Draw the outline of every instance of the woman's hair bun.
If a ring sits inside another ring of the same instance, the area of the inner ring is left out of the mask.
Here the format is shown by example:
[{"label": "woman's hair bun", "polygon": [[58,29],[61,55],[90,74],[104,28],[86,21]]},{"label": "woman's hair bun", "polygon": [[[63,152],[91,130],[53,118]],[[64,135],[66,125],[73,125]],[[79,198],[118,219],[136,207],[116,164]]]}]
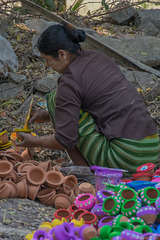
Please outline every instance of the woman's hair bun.
[{"label": "woman's hair bun", "polygon": [[68,25],[67,23],[63,23],[63,25],[62,25],[64,29],[64,30],[68,35],[71,40],[75,43],[83,42],[85,40],[86,36],[85,32],[84,31],[84,30],[79,29],[75,29],[75,28],[71,26],[73,25]]}]

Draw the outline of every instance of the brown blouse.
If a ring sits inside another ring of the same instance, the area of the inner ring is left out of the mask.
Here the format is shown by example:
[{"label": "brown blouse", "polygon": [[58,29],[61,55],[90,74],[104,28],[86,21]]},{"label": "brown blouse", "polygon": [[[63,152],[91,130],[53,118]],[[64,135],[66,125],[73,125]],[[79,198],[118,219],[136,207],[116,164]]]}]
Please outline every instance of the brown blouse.
[{"label": "brown blouse", "polygon": [[65,72],[59,79],[56,100],[55,120],[56,130],[55,139],[67,148],[70,149],[75,147],[78,141],[78,124],[80,109],[81,109],[90,113],[96,122],[95,130],[105,135],[108,140],[115,138],[142,139],[157,132],[156,126],[149,113],[141,97],[137,92],[133,85],[127,80],[125,76],[116,64],[109,58],[105,55],[94,51],[89,50],[87,51],[83,51],[74,59]]}]

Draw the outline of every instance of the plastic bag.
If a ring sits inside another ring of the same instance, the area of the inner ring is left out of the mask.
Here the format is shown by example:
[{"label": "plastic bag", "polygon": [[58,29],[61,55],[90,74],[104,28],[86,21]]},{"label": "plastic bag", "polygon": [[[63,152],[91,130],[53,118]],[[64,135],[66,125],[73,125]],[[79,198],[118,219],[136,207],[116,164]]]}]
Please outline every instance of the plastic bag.
[{"label": "plastic bag", "polygon": [[12,48],[12,47],[9,41],[0,35],[0,71],[5,75],[3,76],[7,76],[8,74],[8,67],[12,69],[14,71],[18,70],[19,65],[18,63],[18,59]]}]

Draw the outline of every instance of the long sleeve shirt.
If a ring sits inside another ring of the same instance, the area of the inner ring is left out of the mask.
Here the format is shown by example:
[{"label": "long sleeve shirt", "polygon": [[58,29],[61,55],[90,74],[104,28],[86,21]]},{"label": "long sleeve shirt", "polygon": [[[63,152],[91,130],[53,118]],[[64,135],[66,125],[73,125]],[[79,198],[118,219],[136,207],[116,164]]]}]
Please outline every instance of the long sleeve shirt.
[{"label": "long sleeve shirt", "polygon": [[83,51],[73,60],[65,71],[63,75],[59,78],[56,99],[55,120],[56,132],[55,139],[67,148],[71,149],[75,147],[78,141],[78,125],[80,109],[90,113],[96,122],[95,130],[105,135],[108,140],[115,138],[142,139],[157,132],[156,126],[149,113],[141,97],[137,92],[133,85],[128,81],[123,73],[115,63],[110,58],[103,54],[92,50]]}]

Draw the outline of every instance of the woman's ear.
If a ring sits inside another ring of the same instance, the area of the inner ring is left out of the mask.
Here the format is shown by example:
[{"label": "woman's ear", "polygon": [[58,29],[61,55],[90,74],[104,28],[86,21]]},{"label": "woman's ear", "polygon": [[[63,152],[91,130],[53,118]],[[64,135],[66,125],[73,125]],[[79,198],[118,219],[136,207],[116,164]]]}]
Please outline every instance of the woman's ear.
[{"label": "woman's ear", "polygon": [[58,49],[58,57],[61,62],[65,62],[67,60],[68,56],[67,52],[64,50],[60,49],[59,51]]}]

